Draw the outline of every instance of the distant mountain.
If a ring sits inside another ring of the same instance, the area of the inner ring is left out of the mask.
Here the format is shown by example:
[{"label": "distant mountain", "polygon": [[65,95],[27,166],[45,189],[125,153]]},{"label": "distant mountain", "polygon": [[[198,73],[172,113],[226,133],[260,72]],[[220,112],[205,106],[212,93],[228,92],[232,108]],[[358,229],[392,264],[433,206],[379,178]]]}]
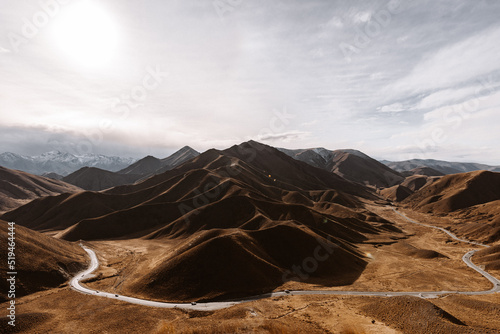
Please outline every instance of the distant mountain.
[{"label": "distant mountain", "polygon": [[185,146],[168,157],[163,159],[159,159],[152,156],[148,156],[138,161],[124,169],[121,170],[117,173],[124,174],[128,174],[149,175],[162,173],[166,171],[176,167],[181,164],[198,156],[200,153],[188,146]]},{"label": "distant mountain", "polygon": [[43,196],[56,195],[62,193],[73,193],[81,191],[78,187],[59,181],[39,176],[29,174],[21,171],[8,169],[0,166],[0,212],[3,212],[14,209],[35,199]]},{"label": "distant mountain", "polygon": [[493,166],[482,164],[474,163],[451,162],[438,160],[428,159],[411,159],[413,160],[399,161],[400,162],[382,161],[382,162],[391,168],[399,172],[411,171],[416,168],[425,167],[431,168],[442,173],[446,175],[453,174],[469,172],[481,170],[485,170],[489,171],[500,172],[500,166]]},{"label": "distant mountain", "polygon": [[435,169],[428,167],[418,167],[408,171],[401,172],[402,175],[407,177],[410,176],[416,175],[433,176],[444,176],[445,174]]},{"label": "distant mountain", "polygon": [[139,180],[145,179],[155,174],[159,174],[171,169],[200,154],[191,148],[187,146],[164,159],[159,159],[152,156],[148,156],[117,172],[112,172],[97,168],[84,167],[62,179],[66,182],[75,185],[86,190],[99,191],[118,186],[132,184]]},{"label": "distant mountain", "polygon": [[399,172],[395,171],[378,161],[359,151],[350,149],[330,151],[324,148],[302,149],[298,150],[280,149],[279,150],[296,159],[307,163],[311,165],[337,174],[348,180],[366,185],[370,185],[380,188],[386,188],[397,184],[405,179]]},{"label": "distant mountain", "polygon": [[168,170],[170,170],[200,155],[200,153],[188,146],[185,146],[170,156],[166,158],[161,160],[162,168],[156,171],[156,174],[162,173]]},{"label": "distant mountain", "polygon": [[77,171],[63,178],[63,181],[86,190],[94,191],[98,191],[122,185],[131,184],[140,179],[143,175],[131,174],[121,174],[92,167],[83,167]]},{"label": "distant mountain", "polygon": [[0,154],[0,166],[12,169],[20,170],[29,173],[39,175],[47,173],[55,173],[65,176],[83,167],[94,167],[112,171],[117,171],[135,162],[137,159],[129,158],[124,158],[113,156],[112,157],[103,155],[95,154],[75,155],[59,151],[52,151],[36,156],[24,156],[8,152]]},{"label": "distant mountain", "polygon": [[129,166],[117,172],[119,174],[126,174],[147,175],[153,173],[162,167],[161,159],[151,156],[147,156],[141,159]]}]

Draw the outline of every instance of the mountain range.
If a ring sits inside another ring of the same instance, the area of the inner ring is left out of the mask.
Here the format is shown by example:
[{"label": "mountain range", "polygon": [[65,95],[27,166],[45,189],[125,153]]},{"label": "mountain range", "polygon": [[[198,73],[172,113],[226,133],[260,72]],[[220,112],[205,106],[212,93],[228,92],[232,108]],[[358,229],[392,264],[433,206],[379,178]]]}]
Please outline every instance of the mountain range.
[{"label": "mountain range", "polygon": [[[355,246],[375,238],[379,240],[394,240],[401,236],[399,228],[363,206],[365,201],[382,201],[373,191],[360,184],[344,179],[338,175],[294,159],[272,147],[251,141],[221,151],[212,149],[172,169],[133,184],[120,186],[99,192],[84,192],[45,197],[4,214],[1,218],[36,230],[51,231],[63,240],[143,239],[177,243],[176,250],[159,255],[148,271],[138,271],[131,274],[135,279],[126,282],[122,288],[131,294],[172,300],[228,298],[270,291],[283,283],[283,277],[289,273],[288,269],[313,253],[319,242],[330,255],[323,260],[317,270],[304,278],[306,282],[317,284],[340,285],[351,284],[361,273],[367,264],[367,258]],[[289,274],[291,280],[300,279]]]},{"label": "mountain range", "polygon": [[446,175],[459,173],[470,172],[481,170],[485,170],[497,172],[500,172],[500,166],[492,166],[483,164],[475,163],[452,162],[439,160],[427,159],[413,159],[411,160],[393,162],[385,160],[382,160],[382,162],[391,168],[399,172],[403,172],[410,171],[417,168],[424,167],[430,168],[441,173]]},{"label": "mountain range", "polygon": [[37,175],[42,175],[46,173],[55,173],[59,175],[65,176],[83,167],[92,167],[99,168],[111,171],[118,171],[128,166],[137,160],[133,158],[125,158],[113,156],[108,156],[97,154],[74,155],[66,152],[56,151],[52,151],[36,156],[24,156],[8,152],[0,154],[0,166],[8,168],[22,171]]},{"label": "mountain range", "polygon": [[190,147],[186,146],[164,159],[160,159],[150,156],[148,156],[117,172],[113,172],[93,167],[84,167],[74,172],[67,176],[62,178],[62,181],[75,185],[83,189],[88,190],[98,191],[122,185],[135,183],[136,181],[147,178],[155,174],[160,174],[177,166],[201,154]]}]

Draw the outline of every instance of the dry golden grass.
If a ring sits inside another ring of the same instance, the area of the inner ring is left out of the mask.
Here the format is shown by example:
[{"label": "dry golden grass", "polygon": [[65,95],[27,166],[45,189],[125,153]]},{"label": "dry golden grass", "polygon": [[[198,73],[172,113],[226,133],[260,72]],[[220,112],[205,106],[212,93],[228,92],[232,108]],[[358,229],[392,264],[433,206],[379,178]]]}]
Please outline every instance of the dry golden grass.
[{"label": "dry golden grass", "polygon": [[367,332],[362,329],[358,328],[355,326],[345,326],[342,329],[340,333],[343,334],[367,334],[365,333]]},{"label": "dry golden grass", "polygon": [[[215,334],[238,333],[259,333],[284,334],[297,333],[292,331],[284,325],[280,323],[270,322],[257,327],[250,326],[248,323],[241,322],[221,323],[200,324],[194,326],[192,324],[187,328],[180,324],[178,324],[163,322],[157,330],[156,334]],[[360,331],[355,333],[361,333]]]}]

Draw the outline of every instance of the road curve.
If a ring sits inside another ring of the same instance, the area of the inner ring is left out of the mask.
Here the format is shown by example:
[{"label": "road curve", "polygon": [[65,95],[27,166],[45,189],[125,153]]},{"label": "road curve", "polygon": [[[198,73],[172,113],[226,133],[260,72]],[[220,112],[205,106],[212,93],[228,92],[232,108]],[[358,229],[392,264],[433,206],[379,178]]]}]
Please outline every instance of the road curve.
[{"label": "road curve", "polygon": [[[406,292],[396,292],[390,291],[386,292],[366,291],[336,291],[314,290],[282,291],[263,294],[233,301],[198,303],[177,303],[161,302],[131,297],[89,289],[80,284],[81,281],[91,277],[93,272],[98,268],[99,264],[96,254],[93,250],[85,246],[81,245],[88,254],[91,260],[90,266],[85,270],[79,273],[71,279],[70,284],[71,288],[81,293],[102,297],[114,299],[130,303],[148,306],[164,308],[177,308],[190,310],[207,311],[217,310],[227,308],[242,303],[267,298],[292,295],[339,295],[392,297],[395,296],[412,296],[424,298],[436,298],[440,296],[453,294],[464,295],[482,295],[500,292],[500,280],[496,278],[472,262],[471,258],[477,250],[472,250],[466,253],[462,259],[465,264],[479,273],[491,282],[493,286],[490,290],[482,291],[428,291]],[[407,217],[393,208],[396,213],[408,221],[412,223],[431,228],[437,229],[447,234],[452,238],[458,241],[485,247],[489,246],[475,242],[459,238],[449,231],[443,228],[417,222]]]}]

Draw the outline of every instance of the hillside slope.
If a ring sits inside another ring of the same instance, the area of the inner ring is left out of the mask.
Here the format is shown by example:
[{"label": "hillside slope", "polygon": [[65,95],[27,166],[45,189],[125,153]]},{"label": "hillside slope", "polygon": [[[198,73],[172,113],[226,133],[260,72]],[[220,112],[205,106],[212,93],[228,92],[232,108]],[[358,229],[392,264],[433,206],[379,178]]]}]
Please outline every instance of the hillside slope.
[{"label": "hillside slope", "polygon": [[126,184],[131,184],[141,178],[141,175],[131,174],[121,174],[92,167],[84,167],[79,170],[63,178],[63,181],[76,186],[85,190],[98,191]]},{"label": "hillside slope", "polygon": [[295,150],[279,149],[283,152],[296,159],[307,163],[311,165],[334,173],[348,180],[362,184],[380,188],[387,188],[395,185],[403,181],[404,177],[399,173],[374,159],[359,151],[353,150],[340,150],[330,151],[323,148],[314,148],[316,149]]},{"label": "hillside slope", "polygon": [[[85,252],[79,245],[62,240],[55,239],[16,224],[15,227],[16,247],[15,251],[16,257],[15,269],[17,273],[16,280],[16,296],[20,297],[41,290],[48,288],[55,287],[65,282],[73,275],[84,268],[87,262],[87,256]],[[0,220],[0,256],[6,261],[1,261],[0,266],[0,299],[2,302],[7,300],[8,283],[7,282],[7,272],[12,270],[7,270],[7,243],[9,223]]]},{"label": "hillside slope", "polygon": [[441,213],[448,213],[476,205],[493,201],[500,199],[500,173],[485,171],[478,171],[466,173],[449,175],[443,177],[431,185],[422,189],[406,199],[403,203],[407,204],[413,208],[422,211]]},{"label": "hillside slope", "polygon": [[81,191],[81,189],[68,183],[39,176],[29,174],[25,172],[0,167],[0,213],[14,209],[32,200],[40,197],[54,195],[62,193],[72,193]]}]

